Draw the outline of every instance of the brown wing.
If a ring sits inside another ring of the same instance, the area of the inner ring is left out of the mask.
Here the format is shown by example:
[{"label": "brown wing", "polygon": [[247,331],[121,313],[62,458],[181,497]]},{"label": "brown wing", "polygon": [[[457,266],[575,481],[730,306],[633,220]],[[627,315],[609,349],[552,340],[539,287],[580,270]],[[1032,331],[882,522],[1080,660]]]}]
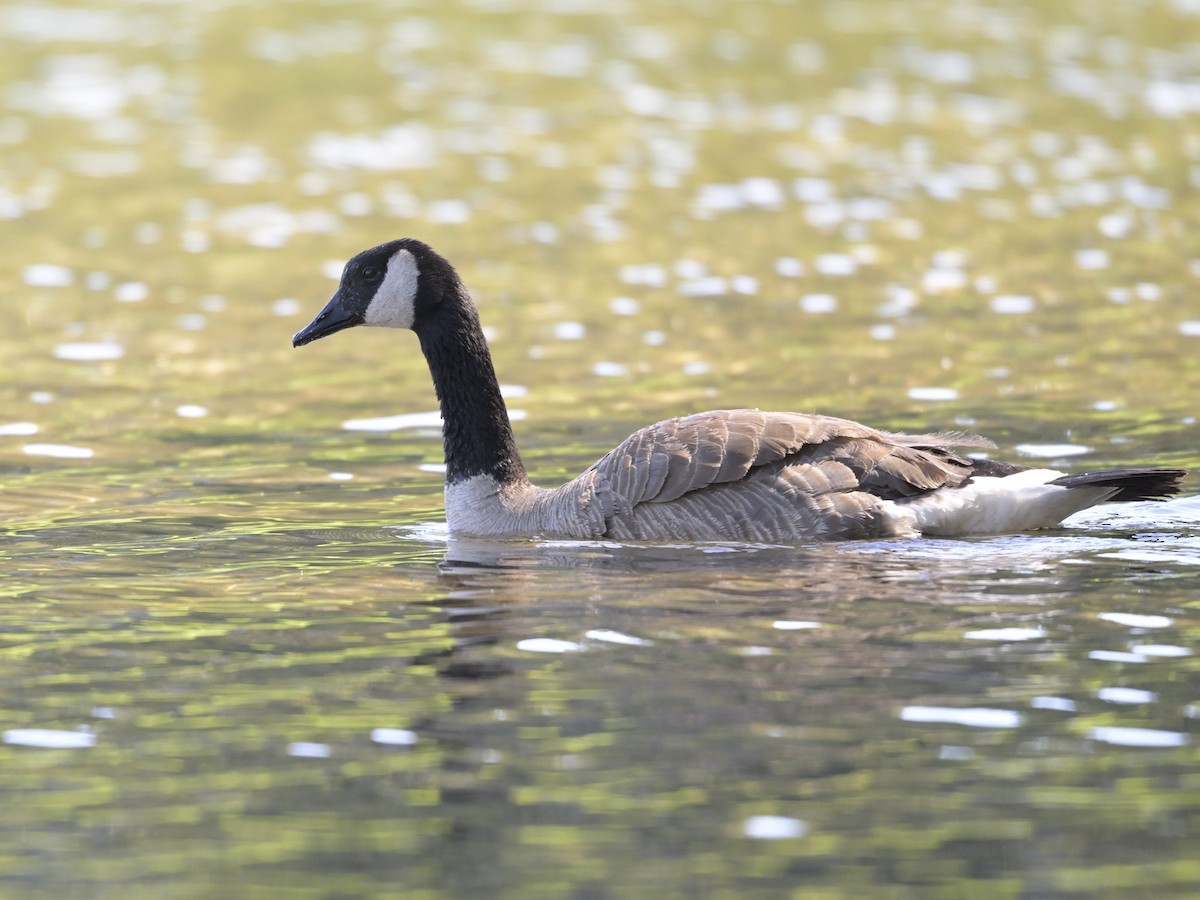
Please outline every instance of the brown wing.
[{"label": "brown wing", "polygon": [[779,463],[791,469],[795,491],[810,494],[860,491],[885,499],[908,497],[948,485],[960,484],[970,476],[970,462],[951,453],[951,446],[988,445],[980,439],[961,435],[889,435],[848,420],[822,416],[752,410],[719,410],[664,421],[637,431],[591,468],[606,489],[608,513],[625,514],[641,503],[665,503],[706,487],[741,480],[756,468]]}]

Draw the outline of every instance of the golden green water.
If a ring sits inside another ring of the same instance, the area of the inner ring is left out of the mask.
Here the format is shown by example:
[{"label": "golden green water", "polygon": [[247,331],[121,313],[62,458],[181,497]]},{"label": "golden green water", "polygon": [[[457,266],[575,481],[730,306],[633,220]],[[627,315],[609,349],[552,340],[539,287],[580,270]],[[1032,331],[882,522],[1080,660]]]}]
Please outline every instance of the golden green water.
[{"label": "golden green water", "polygon": [[423,238],[456,263],[479,303],[530,472],[546,485],[574,474],[638,426],[671,415],[727,405],[829,412],[894,430],[967,429],[994,437],[1001,457],[1081,469],[1148,461],[1197,468],[1200,382],[1200,9],[1193,0],[1105,4],[896,0],[706,3],[480,0],[467,3],[19,3],[0,7],[0,573],[0,894],[17,896],[988,897],[1190,896],[1200,892],[1200,682],[1197,678],[1200,509],[1195,496],[1083,515],[1057,533],[968,541],[889,542],[801,548],[470,545],[446,541],[432,388],[412,335],[360,330],[293,352],[289,339],[328,298],[343,260],[397,235]]}]

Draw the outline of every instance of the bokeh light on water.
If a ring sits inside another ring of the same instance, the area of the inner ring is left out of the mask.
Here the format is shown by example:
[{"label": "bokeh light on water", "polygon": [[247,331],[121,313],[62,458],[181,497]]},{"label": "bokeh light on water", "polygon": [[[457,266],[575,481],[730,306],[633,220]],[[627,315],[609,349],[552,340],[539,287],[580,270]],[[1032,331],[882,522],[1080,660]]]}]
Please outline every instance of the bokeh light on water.
[{"label": "bokeh light on water", "polygon": [[427,374],[411,335],[358,332],[292,352],[289,337],[327,300],[347,256],[393,236],[420,236],[452,258],[475,293],[531,472],[544,484],[573,475],[635,427],[665,416],[724,405],[838,413],[890,429],[955,429],[991,435],[1005,459],[1077,469],[1151,461],[1196,468],[1200,353],[1200,71],[1195,0],[1100,4],[923,0],[695,5],[546,0],[451,4],[9,4],[0,11],[0,368],[1,755],[6,774],[0,826],[0,883],[26,894],[231,893],[613,896],[829,892],[1033,896],[1197,893],[1197,501],[1092,512],[1061,533],[995,539],[804,548],[448,545],[441,508],[439,423]]}]

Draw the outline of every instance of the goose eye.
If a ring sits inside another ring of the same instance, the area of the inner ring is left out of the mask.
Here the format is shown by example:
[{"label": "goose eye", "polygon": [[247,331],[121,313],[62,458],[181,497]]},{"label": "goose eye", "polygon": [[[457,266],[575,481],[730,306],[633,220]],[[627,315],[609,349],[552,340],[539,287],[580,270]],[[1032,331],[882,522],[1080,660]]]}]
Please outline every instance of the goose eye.
[{"label": "goose eye", "polygon": [[360,273],[363,278],[369,280],[373,280],[378,277],[379,272],[378,268],[374,266],[367,266]]}]

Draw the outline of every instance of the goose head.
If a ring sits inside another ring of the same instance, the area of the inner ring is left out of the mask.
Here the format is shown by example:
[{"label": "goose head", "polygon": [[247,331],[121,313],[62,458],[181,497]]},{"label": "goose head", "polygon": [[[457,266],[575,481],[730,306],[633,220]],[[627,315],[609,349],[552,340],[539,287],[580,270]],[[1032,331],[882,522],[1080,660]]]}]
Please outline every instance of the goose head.
[{"label": "goose head", "polygon": [[406,238],[385,243],[360,253],[346,263],[337,290],[319,314],[293,338],[293,346],[298,347],[348,328],[360,325],[418,330],[421,322],[435,312],[446,292],[446,288],[459,285],[457,275],[448,263],[422,242]]}]

